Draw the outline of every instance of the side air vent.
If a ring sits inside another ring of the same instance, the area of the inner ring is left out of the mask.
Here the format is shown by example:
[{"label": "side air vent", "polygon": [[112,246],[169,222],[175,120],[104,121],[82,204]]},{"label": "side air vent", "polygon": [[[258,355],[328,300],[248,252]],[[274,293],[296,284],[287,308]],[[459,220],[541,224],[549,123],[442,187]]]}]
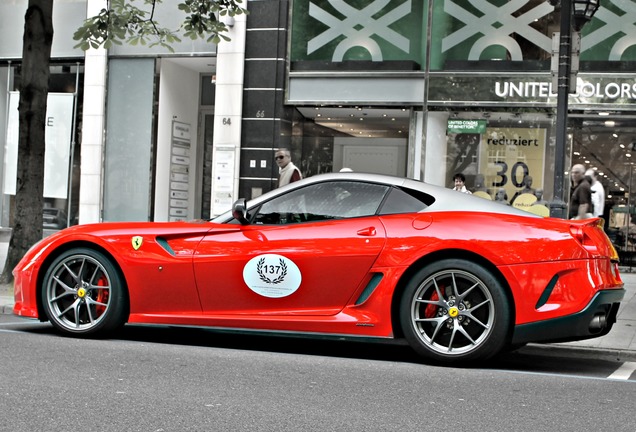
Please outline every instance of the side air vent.
[{"label": "side air vent", "polygon": [[546,304],[559,278],[559,274],[555,274],[551,279],[538,300],[535,306],[535,309],[539,309]]},{"label": "side air vent", "polygon": [[171,247],[168,242],[165,238],[157,237],[156,240],[159,245],[167,251],[170,255],[174,256],[176,255],[174,251]]},{"label": "side air vent", "polygon": [[379,273],[375,273],[371,278],[367,284],[367,285],[357,300],[356,299],[355,305],[359,305],[363,303],[368,299],[379,284],[383,277],[383,274]]}]

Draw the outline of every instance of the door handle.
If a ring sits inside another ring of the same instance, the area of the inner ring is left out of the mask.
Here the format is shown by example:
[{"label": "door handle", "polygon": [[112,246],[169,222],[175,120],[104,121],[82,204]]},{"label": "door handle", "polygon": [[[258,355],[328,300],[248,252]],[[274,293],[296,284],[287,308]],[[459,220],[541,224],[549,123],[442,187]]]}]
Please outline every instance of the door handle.
[{"label": "door handle", "polygon": [[376,235],[376,231],[375,227],[366,227],[368,228],[361,229],[357,231],[357,235],[362,236],[374,236]]}]

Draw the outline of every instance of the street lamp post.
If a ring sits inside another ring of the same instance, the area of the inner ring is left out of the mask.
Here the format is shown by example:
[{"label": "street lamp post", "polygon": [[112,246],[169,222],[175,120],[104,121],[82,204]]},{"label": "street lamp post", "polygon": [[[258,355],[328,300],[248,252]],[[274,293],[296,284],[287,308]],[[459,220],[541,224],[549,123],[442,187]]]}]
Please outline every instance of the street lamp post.
[{"label": "street lamp post", "polygon": [[[553,199],[550,205],[550,217],[566,218],[567,205],[564,200],[565,166],[565,153],[567,137],[568,102],[570,90],[570,80],[575,78],[571,76],[573,30],[578,33],[587,22],[591,19],[598,8],[600,0],[560,0],[561,11],[560,16],[560,29],[558,59],[557,100],[555,153],[554,176],[554,192]],[[551,3],[557,4],[558,0],[551,0]],[[572,26],[572,17],[574,22]]]},{"label": "street lamp post", "polygon": [[628,244],[629,239],[631,220],[631,196],[632,178],[634,166],[632,162],[629,166],[629,180],[627,200],[627,221],[625,238],[624,243],[624,250],[629,251],[628,247],[629,243]]}]

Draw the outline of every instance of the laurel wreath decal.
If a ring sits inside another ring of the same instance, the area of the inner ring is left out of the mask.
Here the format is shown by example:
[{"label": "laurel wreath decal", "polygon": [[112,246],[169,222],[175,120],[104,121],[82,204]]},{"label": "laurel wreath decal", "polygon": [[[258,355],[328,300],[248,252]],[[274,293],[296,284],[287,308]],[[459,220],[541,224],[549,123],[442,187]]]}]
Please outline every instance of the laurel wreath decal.
[{"label": "laurel wreath decal", "polygon": [[284,259],[279,259],[281,267],[281,274],[277,277],[275,279],[271,279],[264,274],[263,270],[265,258],[261,258],[258,262],[256,268],[260,279],[264,282],[271,284],[278,284],[284,281],[285,277],[287,274],[287,266],[283,260]]}]

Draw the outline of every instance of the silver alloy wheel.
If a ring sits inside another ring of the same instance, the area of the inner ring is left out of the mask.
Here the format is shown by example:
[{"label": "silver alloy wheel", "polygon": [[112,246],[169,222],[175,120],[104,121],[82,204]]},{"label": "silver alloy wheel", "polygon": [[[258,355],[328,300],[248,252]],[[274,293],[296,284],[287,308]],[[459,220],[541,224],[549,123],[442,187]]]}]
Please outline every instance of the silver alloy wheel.
[{"label": "silver alloy wheel", "polygon": [[438,353],[451,356],[468,353],[478,348],[488,337],[492,331],[495,318],[495,305],[490,291],[482,281],[474,275],[465,271],[453,269],[445,269],[430,276],[421,283],[416,290],[411,302],[411,321],[417,336],[425,346]]},{"label": "silver alloy wheel", "polygon": [[108,312],[111,305],[111,277],[101,263],[93,257],[85,254],[76,254],[69,256],[58,262],[45,281],[45,299],[50,318],[60,326],[72,332],[80,332],[89,331],[97,326],[108,316]]}]

